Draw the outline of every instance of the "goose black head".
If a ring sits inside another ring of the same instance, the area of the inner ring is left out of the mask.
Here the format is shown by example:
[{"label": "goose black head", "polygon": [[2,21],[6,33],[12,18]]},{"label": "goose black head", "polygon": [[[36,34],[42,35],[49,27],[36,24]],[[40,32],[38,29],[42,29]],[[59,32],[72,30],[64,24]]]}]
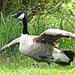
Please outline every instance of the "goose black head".
[{"label": "goose black head", "polygon": [[10,16],[13,18],[21,19],[23,22],[23,34],[29,34],[27,30],[27,21],[24,13],[22,12],[17,12],[17,13]]},{"label": "goose black head", "polygon": [[11,15],[12,18],[23,19],[25,15],[23,12],[18,12],[15,14]]}]

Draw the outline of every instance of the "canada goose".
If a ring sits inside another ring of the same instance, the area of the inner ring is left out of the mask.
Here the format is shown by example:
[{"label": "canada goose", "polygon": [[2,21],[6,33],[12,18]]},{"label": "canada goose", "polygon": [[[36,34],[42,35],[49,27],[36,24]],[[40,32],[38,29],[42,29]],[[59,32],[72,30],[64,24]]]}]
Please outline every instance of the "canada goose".
[{"label": "canada goose", "polygon": [[[27,28],[27,21],[25,17],[25,14],[22,12],[17,12],[16,14],[12,15],[12,18],[17,18],[22,20],[23,22],[23,31],[21,35],[22,36],[16,39],[10,43],[8,44],[11,46],[17,43],[20,43],[20,47],[19,48],[21,53],[25,54],[25,55],[30,57],[34,59],[39,62],[48,62],[46,63],[50,64],[50,62],[54,62],[61,65],[70,65],[70,64],[73,60],[75,55],[73,51],[69,51],[65,50],[67,51],[62,51],[58,49],[53,47],[54,46],[56,46],[57,48],[58,44],[58,40],[62,38],[62,37],[66,37],[67,38],[71,37],[75,38],[75,34],[73,34],[70,32],[65,31],[57,29],[49,29],[44,31],[41,35],[37,36],[29,35]],[[5,48],[7,48],[10,46],[6,45],[9,46]],[[4,47],[3,49],[5,49]]]}]

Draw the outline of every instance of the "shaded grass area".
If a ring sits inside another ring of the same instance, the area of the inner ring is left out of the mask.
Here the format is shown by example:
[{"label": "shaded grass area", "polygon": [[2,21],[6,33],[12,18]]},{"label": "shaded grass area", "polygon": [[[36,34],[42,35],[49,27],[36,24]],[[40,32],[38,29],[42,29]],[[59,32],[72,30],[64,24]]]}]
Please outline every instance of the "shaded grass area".
[{"label": "shaded grass area", "polygon": [[[75,65],[74,66],[75,62],[73,62],[71,66],[60,66],[54,63],[52,63],[49,65],[46,63],[41,62],[43,63],[39,63],[28,57],[23,58],[25,59],[21,59],[19,58],[15,60],[12,60],[12,62],[1,63],[0,61],[0,75],[51,75],[49,74],[54,75],[64,75],[62,74],[67,75],[74,75],[75,73],[75,67],[74,69]],[[39,66],[32,65],[32,63],[33,61],[37,63],[38,65]]]},{"label": "shaded grass area", "polygon": [[[64,75],[62,74],[67,75],[74,75],[75,73],[75,68],[74,70],[75,65],[75,61],[73,62],[71,66],[60,66],[54,63],[52,63],[49,65],[46,63],[41,62],[43,63],[36,62],[35,60],[34,60],[30,58],[25,56],[19,52],[19,45],[16,45],[8,49],[1,54],[0,67],[0,75]],[[29,23],[28,21],[28,30],[30,34],[37,35],[41,34],[44,30],[51,28],[56,29],[58,28],[59,29],[65,30],[75,33],[75,20],[63,14],[56,13],[54,14],[39,15],[35,16],[34,17]],[[5,15],[4,18],[2,14],[1,18],[0,33],[0,47],[5,45],[12,41],[13,40],[21,35],[22,29],[22,22],[15,19],[12,19],[10,15],[6,17]],[[64,38],[64,39],[59,40],[60,46],[58,48],[62,50],[71,50],[75,51],[75,40],[74,38],[68,39]],[[35,62],[39,65],[38,66],[32,65],[33,62]],[[9,61],[5,59],[8,57],[11,59]]]}]

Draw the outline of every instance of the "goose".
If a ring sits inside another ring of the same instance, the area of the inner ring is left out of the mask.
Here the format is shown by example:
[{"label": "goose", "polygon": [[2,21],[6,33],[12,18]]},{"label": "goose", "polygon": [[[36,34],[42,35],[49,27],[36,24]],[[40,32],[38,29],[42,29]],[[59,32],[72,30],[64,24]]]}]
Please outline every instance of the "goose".
[{"label": "goose", "polygon": [[60,50],[56,48],[54,48],[59,46],[58,40],[62,38],[63,37],[69,38],[71,37],[75,38],[75,34],[74,34],[70,32],[58,29],[48,29],[46,30],[38,36],[31,35],[30,36],[28,31],[27,28],[27,21],[24,13],[22,12],[18,12],[15,14],[11,15],[13,19],[14,18],[21,19],[23,22],[23,33],[22,31],[21,37],[18,38],[14,40],[7,45],[6,45],[0,49],[1,50],[3,50],[10,47],[11,46],[17,43],[18,43],[20,44],[19,48],[21,53],[22,53],[27,56],[34,59],[35,60],[39,62],[48,62],[46,63],[50,64],[50,62],[55,62],[56,64],[63,65],[63,66],[66,65],[70,65],[71,63],[74,59],[75,54],[74,51],[68,50],[62,51],[64,50]]}]

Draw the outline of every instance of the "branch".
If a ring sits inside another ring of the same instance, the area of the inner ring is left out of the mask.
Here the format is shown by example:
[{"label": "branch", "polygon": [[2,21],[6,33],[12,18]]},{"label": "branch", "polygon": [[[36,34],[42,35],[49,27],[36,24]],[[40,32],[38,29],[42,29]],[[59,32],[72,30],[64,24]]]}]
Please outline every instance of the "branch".
[{"label": "branch", "polygon": [[[50,10],[44,13],[38,13],[40,12],[36,13],[35,14],[35,15],[42,14],[46,14],[52,11],[58,7],[64,0],[61,0],[57,5]],[[33,15],[32,13],[31,15]]]},{"label": "branch", "polygon": [[42,14],[45,14],[52,11],[60,5],[64,0],[61,0],[55,7],[48,11]]},{"label": "branch", "polygon": [[[38,13],[36,12],[41,11],[39,10],[46,6],[46,4],[48,1],[49,0],[45,0],[45,2],[41,5],[40,6],[36,11],[32,11],[31,14],[32,15],[37,15]],[[39,0],[39,4],[40,2],[40,0]]]},{"label": "branch", "polygon": [[[33,11],[29,14],[33,15],[44,14],[45,14],[49,13],[59,6],[64,0],[61,0],[55,7],[48,11],[44,13],[39,13],[40,9],[46,6],[45,4],[47,3],[47,0],[45,0],[44,4],[41,5],[40,8],[39,8],[35,11]],[[33,16],[29,19],[30,21],[33,17]],[[40,2],[40,1],[39,0],[39,2]],[[51,1],[50,0],[50,2],[51,2]],[[51,14],[52,14],[52,13],[51,12]]]}]

